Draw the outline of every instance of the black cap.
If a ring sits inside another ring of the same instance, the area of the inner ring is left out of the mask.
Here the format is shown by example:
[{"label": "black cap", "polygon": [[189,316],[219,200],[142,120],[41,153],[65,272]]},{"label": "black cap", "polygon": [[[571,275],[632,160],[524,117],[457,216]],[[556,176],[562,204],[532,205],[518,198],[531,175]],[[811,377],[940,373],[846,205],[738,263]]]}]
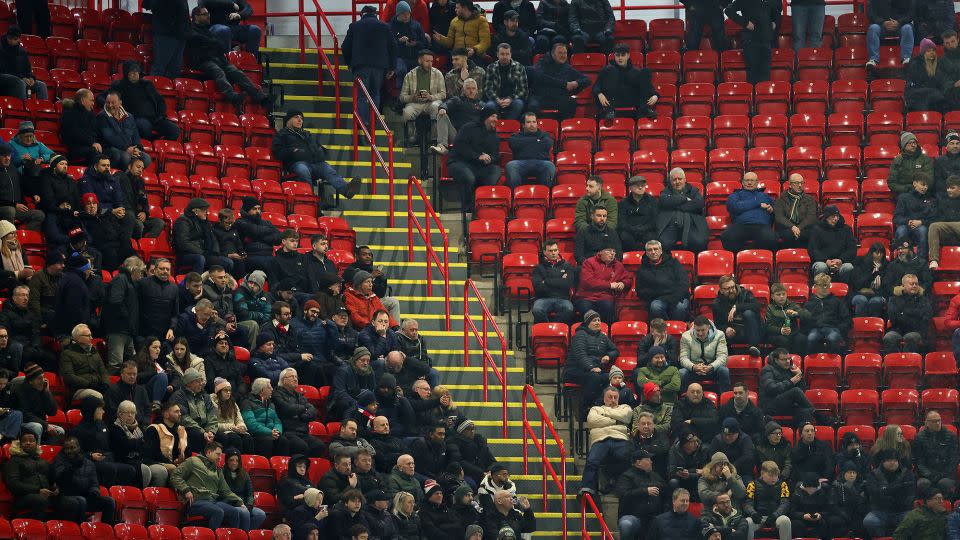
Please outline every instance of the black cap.
[{"label": "black cap", "polygon": [[652,454],[646,450],[642,449],[639,449],[634,451],[631,455],[631,462],[635,462],[639,460],[646,459],[652,459]]},{"label": "black cap", "polygon": [[519,19],[519,13],[516,11],[511,9],[511,10],[506,11],[504,14],[504,20],[513,19]]},{"label": "black cap", "polygon": [[16,25],[11,25],[8,29],[5,36],[12,37],[20,37],[22,34],[20,27]]}]

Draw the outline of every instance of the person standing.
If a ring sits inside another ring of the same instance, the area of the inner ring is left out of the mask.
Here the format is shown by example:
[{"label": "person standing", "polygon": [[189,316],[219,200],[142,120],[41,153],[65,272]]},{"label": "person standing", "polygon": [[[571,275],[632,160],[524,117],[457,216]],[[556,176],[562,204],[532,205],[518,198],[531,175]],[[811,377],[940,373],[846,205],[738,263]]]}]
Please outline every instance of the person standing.
[{"label": "person standing", "polygon": [[702,41],[704,25],[709,26],[711,33],[710,37],[712,50],[719,52],[727,48],[724,24],[723,2],[719,0],[680,0],[686,8],[686,27],[685,42],[687,51],[698,50]]},{"label": "person standing", "polygon": [[776,38],[782,13],[782,4],[774,0],[733,0],[724,11],[727,17],[742,27],[743,55],[746,65],[748,82],[755,84],[769,80],[770,74],[772,51],[772,43]]},{"label": "person standing", "polygon": [[144,0],[143,9],[152,11],[153,15],[152,24],[152,38],[155,49],[156,48],[151,70],[151,75],[174,79],[180,75],[182,68],[184,51],[189,24],[189,8],[187,0]]},{"label": "person standing", "polygon": [[825,0],[794,0],[791,4],[791,11],[793,27],[793,46],[796,53],[803,48],[819,48],[822,44],[822,37],[825,14]]},{"label": "person standing", "polygon": [[[349,26],[342,45],[342,52],[345,63],[349,66],[354,77],[363,83],[378,109],[380,108],[380,92],[384,78],[392,75],[396,64],[397,52],[397,45],[388,25],[377,18],[377,9],[373,6],[364,6],[361,10],[361,18]],[[355,104],[357,112],[369,123],[369,107],[365,97],[361,91]]]}]

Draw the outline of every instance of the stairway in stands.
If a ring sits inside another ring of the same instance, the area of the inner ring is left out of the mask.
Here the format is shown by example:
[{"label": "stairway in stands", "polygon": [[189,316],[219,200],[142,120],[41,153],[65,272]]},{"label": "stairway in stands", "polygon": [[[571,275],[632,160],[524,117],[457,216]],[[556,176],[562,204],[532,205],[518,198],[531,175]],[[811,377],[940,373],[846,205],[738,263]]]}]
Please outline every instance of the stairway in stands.
[{"label": "stairway in stands", "polygon": [[[529,497],[537,515],[538,537],[558,537],[561,526],[559,491],[554,484],[548,483],[547,494],[548,508],[544,513],[540,457],[532,443],[528,443],[530,463],[527,475],[523,475],[521,401],[525,378],[522,360],[508,349],[508,438],[502,434],[500,385],[490,373],[489,403],[483,400],[482,357],[475,340],[471,338],[469,367],[463,367],[463,293],[467,272],[466,263],[458,262],[459,238],[450,238],[451,318],[450,332],[444,330],[443,280],[434,268],[433,296],[428,296],[423,242],[415,232],[415,261],[407,262],[407,177],[414,172],[408,157],[397,147],[395,156],[396,192],[395,207],[396,219],[394,228],[387,227],[388,194],[382,172],[378,171],[377,195],[370,195],[370,151],[361,149],[358,162],[352,161],[352,88],[349,71],[341,69],[341,126],[336,128],[333,82],[325,83],[323,96],[317,97],[317,54],[308,52],[305,64],[300,63],[299,49],[265,49],[270,67],[267,76],[284,89],[285,99],[281,109],[299,109],[305,113],[305,128],[319,135],[319,141],[329,150],[331,163],[347,179],[357,175],[364,179],[365,190],[352,200],[340,200],[342,215],[356,232],[358,245],[369,245],[374,252],[375,264],[383,264],[395,297],[400,300],[402,316],[417,318],[436,368],[440,371],[441,383],[451,389],[455,402],[489,440],[494,455],[508,466],[521,494]],[[567,457],[567,488],[568,530],[571,537],[579,537],[581,526],[579,506],[574,497],[581,481],[571,457]],[[531,402],[528,406],[529,417],[536,433],[540,434],[539,414]],[[559,474],[558,450],[550,439],[547,452]],[[593,537],[599,537],[600,525],[592,516],[586,524]],[[470,314],[477,318],[481,312],[480,304],[474,298],[470,304]],[[414,207],[423,223],[423,204],[415,194]],[[488,335],[490,346],[499,352],[499,342],[492,330]],[[442,246],[441,233],[431,235],[435,243]],[[378,141],[382,146],[387,139],[378,131]],[[563,437],[566,431],[557,426],[558,433]],[[606,520],[615,524],[615,515]],[[553,411],[549,402],[544,409]],[[452,214],[446,221],[453,222]]]}]

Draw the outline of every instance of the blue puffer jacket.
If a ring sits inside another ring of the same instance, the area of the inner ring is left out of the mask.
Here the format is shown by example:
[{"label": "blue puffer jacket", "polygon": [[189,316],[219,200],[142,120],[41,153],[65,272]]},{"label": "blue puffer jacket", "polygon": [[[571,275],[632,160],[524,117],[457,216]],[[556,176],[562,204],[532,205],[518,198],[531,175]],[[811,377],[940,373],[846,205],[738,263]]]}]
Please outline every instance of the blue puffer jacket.
[{"label": "blue puffer jacket", "polygon": [[13,165],[17,167],[19,172],[23,173],[23,165],[22,156],[25,154],[29,155],[34,161],[41,161],[47,163],[52,156],[54,152],[42,143],[38,141],[29,146],[23,146],[15,136],[9,143],[13,150],[12,156],[13,160]]},{"label": "blue puffer jacket", "polygon": [[278,386],[279,375],[282,370],[290,366],[284,359],[276,355],[268,358],[258,353],[251,357],[248,369],[252,378],[257,378],[262,377],[269,378],[274,387]]},{"label": "blue puffer jacket", "polygon": [[734,224],[740,224],[769,225],[773,223],[773,213],[765,210],[760,207],[761,203],[766,203],[772,207],[774,203],[773,199],[763,191],[759,189],[754,190],[738,189],[728,197],[726,205]]},{"label": "blue puffer jacket", "polygon": [[133,117],[128,114],[121,122],[103,111],[97,117],[96,125],[100,138],[103,142],[105,147],[116,148],[116,149],[125,150],[130,146],[141,147],[139,133],[136,123]]},{"label": "blue puffer jacket", "polygon": [[373,324],[371,323],[360,332],[358,338],[358,346],[366,347],[370,351],[372,359],[385,358],[390,351],[399,350],[399,343],[397,339],[396,334],[393,330],[387,329],[386,335],[382,336],[377,333]]},{"label": "blue puffer jacket", "polygon": [[299,345],[302,352],[311,354],[318,358],[328,359],[327,332],[325,321],[318,319],[312,322],[307,321],[305,318],[302,317],[291,320],[291,325],[299,339]]}]

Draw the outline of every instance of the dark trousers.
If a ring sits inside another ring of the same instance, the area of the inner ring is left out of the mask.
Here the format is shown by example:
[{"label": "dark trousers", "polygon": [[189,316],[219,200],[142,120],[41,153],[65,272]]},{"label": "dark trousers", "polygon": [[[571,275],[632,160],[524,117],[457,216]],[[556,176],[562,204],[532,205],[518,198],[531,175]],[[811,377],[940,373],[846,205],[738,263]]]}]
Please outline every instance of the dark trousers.
[{"label": "dark trousers", "polygon": [[800,426],[809,421],[813,421],[814,417],[814,408],[801,389],[796,386],[788,390],[768,399],[764,405],[764,412],[771,416],[793,416],[795,425]]},{"label": "dark trousers", "polygon": [[199,254],[178,254],[177,259],[178,267],[182,267],[189,268],[193,271],[202,274],[210,265],[219,265],[225,268],[232,267],[231,260],[225,257]]},{"label": "dark trousers", "polygon": [[67,520],[79,523],[86,521],[86,512],[102,512],[102,522],[110,524],[114,524],[115,504],[113,499],[96,493],[85,496],[61,496],[58,505],[58,515]]},{"label": "dark trousers", "polygon": [[618,231],[621,241],[623,252],[634,251],[643,251],[647,241],[656,239],[656,234],[654,230],[649,230],[638,232],[625,229],[621,229]]},{"label": "dark trousers", "polygon": [[45,38],[51,36],[51,16],[48,4],[46,0],[23,0],[17,3],[17,22],[23,34],[33,34]]},{"label": "dark trousers", "polygon": [[736,334],[731,338],[727,338],[728,343],[735,344],[744,344],[754,346],[758,346],[761,341],[761,324],[759,314],[750,309],[739,313],[738,319],[729,324],[736,330]]},{"label": "dark trousers", "polygon": [[277,455],[290,456],[290,451],[289,438],[282,435],[275,440],[270,435],[260,436],[254,436],[254,446],[258,455]]},{"label": "dark trousers", "polygon": [[528,110],[540,114],[544,110],[557,110],[556,117],[561,120],[572,118],[576,112],[576,101],[573,97],[565,96],[558,99],[543,99],[536,96],[530,96],[528,103]]},{"label": "dark trousers", "polygon": [[241,89],[245,93],[255,100],[260,100],[264,96],[261,92],[240,69],[224,60],[220,62],[209,60],[199,64],[199,69],[207,79],[213,80],[219,92],[225,95],[228,100],[234,99],[237,94],[234,90],[233,84],[237,84]]},{"label": "dark trousers", "polygon": [[608,384],[609,379],[606,373],[588,371],[577,368],[567,370],[564,375],[565,382],[569,382],[581,385],[581,415],[585,418],[587,412],[600,394],[605,384]]},{"label": "dark trousers", "polygon": [[115,485],[135,485],[140,472],[130,465],[122,463],[103,461],[95,462],[95,466],[100,484],[107,487],[111,487]]},{"label": "dark trousers", "polygon": [[492,163],[484,165],[478,164],[470,164],[457,161],[453,161],[448,164],[449,173],[459,185],[461,192],[461,202],[464,212],[472,214],[475,188],[481,186],[494,185],[499,181],[501,169],[498,164]]},{"label": "dark trousers", "polygon": [[151,75],[158,76],[163,76],[171,79],[175,79],[181,75],[185,44],[185,39],[161,34],[154,30],[153,34],[154,56],[153,63],[151,69]]},{"label": "dark trousers", "polygon": [[743,55],[746,66],[747,78],[748,82],[755,84],[770,80],[772,51],[771,47],[769,42],[760,41],[754,38],[745,38],[743,46]]},{"label": "dark trousers", "polygon": [[602,321],[611,326],[615,321],[615,302],[602,300],[594,301],[580,299],[574,301],[575,310],[584,315],[587,311],[594,310],[600,315]]},{"label": "dark trousers", "polygon": [[776,348],[784,348],[793,353],[803,355],[805,351],[806,341],[806,337],[796,329],[789,335],[776,334],[766,333],[765,340]]},{"label": "dark trousers", "polygon": [[714,51],[720,52],[726,49],[727,45],[722,13],[715,11],[701,12],[697,10],[686,9],[686,22],[687,28],[685,37],[686,47],[687,50],[699,50],[702,38],[704,26],[709,26],[711,31],[711,45]]},{"label": "dark trousers", "polygon": [[663,230],[659,236],[659,240],[663,246],[664,251],[671,251],[674,249],[682,249],[698,253],[705,250],[707,245],[706,238],[700,238],[693,234],[689,234],[687,241],[677,248],[676,243],[682,240],[682,229],[674,225],[670,225]]},{"label": "dark trousers", "polygon": [[160,118],[153,122],[151,120],[141,117],[136,117],[135,120],[141,138],[150,140],[161,139],[175,141],[179,139],[180,131],[179,127],[171,121],[165,118]]},{"label": "dark trousers", "polygon": [[540,29],[535,39],[535,49],[537,53],[547,54],[554,43],[569,43],[569,40],[566,36],[558,34],[553,29]]},{"label": "dark trousers", "polygon": [[780,242],[780,248],[791,249],[806,249],[809,244],[809,239],[808,230],[801,230],[799,238],[795,237],[791,229],[778,227],[776,227],[776,235]]},{"label": "dark trousers", "polygon": [[767,225],[751,224],[731,224],[721,233],[720,238],[725,250],[735,253],[747,249],[748,245],[755,249],[776,250],[776,238],[771,228]]},{"label": "dark trousers", "polygon": [[614,37],[612,33],[608,33],[604,31],[592,33],[581,31],[581,32],[572,34],[571,39],[574,53],[584,52],[586,48],[586,43],[597,43],[601,51],[605,54],[612,52]]},{"label": "dark trousers", "polygon": [[240,450],[244,454],[251,454],[255,452],[255,442],[253,437],[250,433],[228,432],[219,431],[215,436],[215,440],[221,443],[226,448],[234,447]]},{"label": "dark trousers", "polygon": [[298,454],[302,454],[311,457],[322,457],[324,450],[324,444],[317,438],[305,433],[285,432],[282,436],[287,437],[291,455]]}]

